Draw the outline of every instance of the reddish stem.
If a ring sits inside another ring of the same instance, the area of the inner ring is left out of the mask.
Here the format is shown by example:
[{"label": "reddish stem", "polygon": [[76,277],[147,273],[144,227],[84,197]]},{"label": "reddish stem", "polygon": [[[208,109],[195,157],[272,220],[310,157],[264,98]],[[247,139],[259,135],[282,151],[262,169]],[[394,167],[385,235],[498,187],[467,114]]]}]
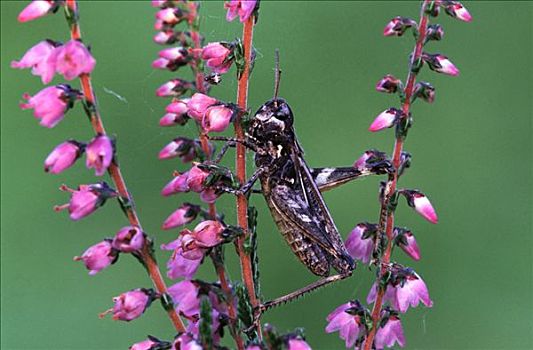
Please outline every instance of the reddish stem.
[{"label": "reddish stem", "polygon": [[[217,262],[216,258],[212,258],[222,289],[227,298],[228,312],[230,319],[232,331],[231,333],[239,350],[244,350],[244,342],[237,329],[236,325],[237,321],[237,317],[232,290],[226,278],[226,273],[224,265]],[[203,73],[199,66],[200,57],[196,57],[191,67],[195,76],[196,90],[201,93],[205,94],[206,92]],[[206,156],[206,159],[210,160],[210,154],[208,137],[200,125],[199,136],[202,149]],[[194,49],[198,52],[202,47],[200,34],[191,28],[190,34],[194,45]],[[210,219],[216,220],[217,214],[215,203],[209,203],[208,206]]]},{"label": "reddish stem", "polygon": [[[401,154],[403,149],[404,139],[397,137],[395,141],[392,160],[395,170],[389,177],[381,205],[379,224],[379,232],[383,232],[383,224],[385,224],[385,232],[387,239],[387,244],[382,258],[379,265],[380,271],[375,284],[380,287],[380,280],[386,271],[390,261],[393,243],[394,216],[394,212],[388,209],[392,197],[396,191],[399,174],[398,172],[401,162]],[[405,99],[402,108],[405,119],[409,116],[411,104],[411,100],[415,84],[417,72],[411,69],[416,62],[420,59],[425,40],[428,22],[428,16],[425,12],[426,7],[432,0],[424,0],[421,8],[420,21],[418,27],[419,34],[415,46],[405,89]],[[370,350],[372,346],[379,322],[382,308],[383,300],[386,288],[379,287],[378,291],[372,312],[372,328],[367,337],[365,343],[364,350]]]},{"label": "reddish stem", "polygon": [[[128,190],[119,166],[114,160],[109,167],[108,172],[113,181],[120,196],[128,201],[129,205],[125,208],[130,225],[142,228],[135,209],[133,199]],[[81,84],[85,99],[89,106],[93,106],[90,116],[90,120],[95,134],[107,135],[96,103],[96,98],[92,86],[90,74],[82,74],[80,77]],[[151,252],[151,248],[149,244],[145,244],[140,252],[141,257],[145,264],[150,277],[159,294],[163,294],[167,293],[167,288],[162,276],[159,268]],[[179,332],[185,332],[185,325],[172,305],[167,310],[169,316],[175,328]],[[75,21],[71,27],[71,39],[76,40],[81,40],[81,33],[78,21]],[[77,17],[77,4],[76,0],[67,0],[66,4],[72,12]]]},{"label": "reddish stem", "polygon": [[[259,301],[256,296],[250,255],[244,250],[244,244],[249,237],[248,226],[248,205],[246,196],[241,194],[237,196],[236,202],[237,212],[237,219],[238,225],[244,230],[245,234],[237,239],[236,246],[240,259],[242,278],[248,293],[251,304],[254,310],[259,306]],[[255,17],[251,16],[243,23],[243,32],[242,39],[244,51],[245,63],[244,70],[238,82],[237,99],[237,104],[243,111],[247,110],[247,102],[251,61],[252,59],[252,45]],[[236,175],[239,182],[246,183],[246,147],[240,143],[236,145]],[[244,131],[241,124],[242,115],[240,113],[234,122],[235,134],[237,139],[244,139]],[[260,322],[257,322],[257,332],[261,338],[261,329]]]}]

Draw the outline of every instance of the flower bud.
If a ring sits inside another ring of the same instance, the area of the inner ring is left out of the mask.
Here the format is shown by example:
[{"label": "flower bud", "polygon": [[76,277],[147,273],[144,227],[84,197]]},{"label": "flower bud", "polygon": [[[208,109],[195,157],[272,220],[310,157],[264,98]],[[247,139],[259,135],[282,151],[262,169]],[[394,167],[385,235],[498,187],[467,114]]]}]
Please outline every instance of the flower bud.
[{"label": "flower bud", "polygon": [[301,339],[289,339],[288,344],[288,350],[312,350],[312,349],[306,341]]},{"label": "flower bud", "polygon": [[189,119],[187,115],[180,115],[172,113],[166,113],[159,121],[159,125],[163,127],[166,127],[178,125],[185,125]]},{"label": "flower bud", "polygon": [[345,244],[348,252],[353,258],[361,261],[365,264],[369,263],[372,256],[374,245],[374,241],[376,230],[376,226],[366,223],[359,223],[351,232],[347,238]]},{"label": "flower bud", "polygon": [[177,24],[183,20],[184,19],[183,14],[183,13],[180,9],[176,8],[166,8],[161,10],[156,13],[156,19],[161,21],[168,25],[173,26]]},{"label": "flower bud", "polygon": [[72,166],[79,157],[83,151],[84,147],[85,146],[73,140],[68,141],[64,142],[57,146],[53,150],[46,159],[44,163],[44,171],[54,174],[58,174]]},{"label": "flower bud", "polygon": [[167,69],[173,71],[177,70],[180,67],[185,65],[189,63],[190,58],[188,54],[187,50],[182,47],[175,47],[171,48],[165,49],[159,52],[160,58],[156,59],[152,64],[152,68],[163,69]]},{"label": "flower bud", "polygon": [[29,4],[22,10],[18,16],[18,22],[26,22],[42,17],[51,12],[58,6],[53,0],[34,0]]},{"label": "flower bud", "polygon": [[187,103],[188,111],[189,116],[195,119],[196,121],[201,122],[207,109],[214,104],[218,102],[216,99],[200,93],[195,93],[190,99]]},{"label": "flower bud", "polygon": [[223,4],[227,10],[227,14],[226,19],[231,22],[238,16],[240,17],[240,22],[243,23],[248,20],[248,19],[253,13],[257,5],[258,1],[256,0],[232,0]]},{"label": "flower bud", "polygon": [[54,50],[54,52],[50,55],[49,60],[55,60],[55,68],[56,72],[64,76],[65,79],[72,80],[83,74],[90,74],[95,67],[96,61],[84,44],[77,40],[70,40],[64,45],[60,46]]},{"label": "flower bud", "polygon": [[420,260],[420,252],[415,237],[411,231],[409,230],[398,228],[394,228],[394,237],[395,235],[394,241],[406,254],[416,261]]},{"label": "flower bud", "polygon": [[[171,349],[171,345],[172,346],[169,342],[160,340],[155,337],[149,335],[147,340],[142,341],[134,344],[128,349],[131,350],[156,350]],[[151,2],[154,3],[154,1]]]},{"label": "flower bud", "polygon": [[190,82],[180,79],[174,79],[160,86],[156,91],[156,95],[160,97],[166,97],[179,96],[186,92],[186,91],[192,87],[192,85]]},{"label": "flower bud", "polygon": [[400,192],[406,197],[409,206],[413,208],[423,217],[430,222],[435,224],[439,221],[436,213],[428,198],[422,193],[416,190],[404,190]]},{"label": "flower bud", "polygon": [[121,252],[130,253],[135,251],[139,251],[143,247],[145,240],[145,236],[141,229],[137,227],[131,226],[126,226],[117,232],[112,242],[113,248]]},{"label": "flower bud", "polygon": [[47,84],[51,82],[55,73],[55,64],[54,60],[50,60],[48,59],[55,49],[60,44],[50,40],[44,40],[35,45],[24,54],[20,61],[11,61],[11,67],[21,69],[28,68],[32,68],[32,74],[34,75],[41,76],[42,84]]},{"label": "flower bud", "polygon": [[197,166],[195,165],[188,171],[187,184],[187,185],[191,191],[199,193],[203,190],[204,190],[204,182],[208,176],[209,172],[201,169]]},{"label": "flower bud", "polygon": [[394,108],[390,108],[380,113],[376,118],[369,127],[369,131],[376,132],[394,126],[398,120],[403,114],[401,110]]},{"label": "flower bud", "polygon": [[68,204],[54,207],[57,212],[64,209],[68,209],[71,220],[78,220],[93,213],[96,209],[104,204],[107,199],[118,196],[118,193],[107,185],[107,183],[103,182],[102,183],[87,185],[79,185],[77,190],[72,190],[63,185],[60,189],[71,193],[71,198]]},{"label": "flower bud", "polygon": [[416,84],[414,90],[413,94],[413,98],[420,98],[425,101],[429,103],[433,103],[435,98],[435,89],[430,83],[421,81]]},{"label": "flower bud", "polygon": [[169,196],[176,193],[180,193],[187,192],[190,190],[188,184],[187,186],[188,172],[184,173],[174,177],[163,189],[161,193],[164,196]]},{"label": "flower bud", "polygon": [[62,120],[67,109],[71,107],[74,100],[80,96],[80,92],[76,90],[71,89],[69,85],[59,85],[47,87],[37,93],[36,95],[32,96],[25,94],[22,96],[28,101],[19,105],[23,109],[34,109],[34,116],[38,119],[40,119],[40,125],[48,128],[52,128],[58,124]]},{"label": "flower bud", "polygon": [[380,92],[391,93],[396,93],[399,87],[401,87],[401,81],[393,76],[391,75],[386,75],[378,82],[376,86],[376,90]]},{"label": "flower bud", "polygon": [[399,16],[394,18],[388,23],[384,29],[383,34],[385,36],[402,36],[408,28],[413,27],[417,28],[417,23],[413,20],[409,18]]},{"label": "flower bud", "polygon": [[118,258],[118,251],[112,248],[111,240],[105,240],[90,247],[83,253],[81,257],[77,256],[73,258],[76,261],[83,261],[87,269],[90,270],[89,274],[93,275],[104,269],[115,262]]},{"label": "flower bud", "polygon": [[231,66],[233,60],[232,60],[230,55],[231,51],[227,46],[229,45],[217,42],[213,42],[215,43],[210,43],[203,48],[201,54],[201,58],[206,61],[206,65],[214,72],[217,73],[222,74],[227,72]]},{"label": "flower bud", "polygon": [[115,304],[112,310],[114,320],[131,321],[141,316],[154,299],[154,292],[150,289],[138,288],[121,294],[113,299]]},{"label": "flower bud", "polygon": [[162,230],[167,230],[181,226],[185,225],[193,221],[197,216],[201,209],[200,206],[189,204],[191,203],[185,203],[172,213],[164,222],[162,226]]},{"label": "flower bud", "polygon": [[211,220],[207,220],[200,223],[195,227],[193,231],[193,235],[196,246],[203,248],[208,248],[216,246],[224,241],[223,235],[225,228],[219,221]]},{"label": "flower bud", "polygon": [[202,121],[202,125],[203,129],[207,132],[222,132],[230,125],[234,112],[231,108],[221,105],[216,105],[208,108],[204,116]]},{"label": "flower bud", "polygon": [[446,13],[452,17],[456,18],[463,21],[468,22],[472,21],[472,17],[468,11],[460,2],[456,1],[444,1],[443,0],[442,5],[444,8]]},{"label": "flower bud", "polygon": [[86,164],[87,168],[94,168],[96,176],[102,176],[106,171],[111,164],[113,160],[114,154],[114,149],[113,142],[108,136],[103,135],[97,136],[87,145],[86,150]]},{"label": "flower bud", "polygon": [[169,31],[161,31],[154,35],[153,40],[156,43],[161,45],[172,44],[176,39],[172,30],[167,30]]},{"label": "flower bud", "polygon": [[428,65],[430,69],[439,73],[455,76],[459,75],[459,71],[456,67],[446,56],[439,54],[431,54],[423,53],[422,58]]},{"label": "flower bud", "polygon": [[426,34],[426,42],[430,40],[440,41],[444,36],[444,31],[441,25],[437,24],[433,24],[428,26]]}]

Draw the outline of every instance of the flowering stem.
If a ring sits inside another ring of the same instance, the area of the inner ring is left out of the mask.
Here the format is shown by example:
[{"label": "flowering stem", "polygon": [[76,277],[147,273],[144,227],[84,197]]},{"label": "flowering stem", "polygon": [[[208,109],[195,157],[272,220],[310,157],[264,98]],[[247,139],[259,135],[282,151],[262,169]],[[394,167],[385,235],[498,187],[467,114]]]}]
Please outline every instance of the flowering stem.
[{"label": "flowering stem", "polygon": [[[370,350],[379,324],[381,312],[386,286],[383,286],[380,280],[387,270],[390,261],[393,244],[394,214],[394,209],[390,209],[391,200],[396,191],[401,161],[401,155],[405,139],[405,136],[396,135],[393,153],[392,162],[394,166],[394,171],[390,175],[385,187],[381,205],[378,232],[384,232],[387,238],[387,242],[384,253],[379,265],[380,272],[378,275],[376,283],[378,290],[372,313],[372,328],[369,333],[365,342],[364,350]],[[413,94],[418,69],[414,69],[421,58],[422,50],[425,40],[428,23],[428,16],[425,10],[431,0],[425,0],[421,6],[420,19],[418,27],[418,35],[411,60],[406,86],[404,91],[405,97],[402,107],[403,114],[403,118],[409,118],[411,103],[411,98]],[[378,239],[376,245],[380,244]]]},{"label": "flowering stem", "polygon": [[[236,204],[237,210],[237,223],[244,230],[244,235],[238,238],[236,244],[240,259],[242,277],[249,296],[250,301],[254,310],[259,306],[259,302],[255,290],[251,261],[250,256],[245,250],[244,245],[249,236],[248,227],[248,216],[247,212],[248,208],[247,198],[243,193],[237,196]],[[242,40],[243,44],[245,63],[244,70],[238,81],[237,100],[238,105],[243,111],[247,111],[247,103],[249,80],[252,55],[252,51],[253,29],[255,20],[255,16],[251,16],[243,23],[243,36]],[[238,143],[236,146],[236,173],[238,181],[241,183],[246,183],[246,150],[244,145]],[[244,133],[241,122],[242,118],[240,113],[234,122],[235,134],[237,139],[244,139]],[[260,338],[261,336],[260,320],[257,324],[257,331]]]},{"label": "flowering stem", "polygon": [[[128,190],[119,166],[115,159],[108,168],[109,175],[112,179],[121,198],[127,205],[123,205],[129,221],[132,226],[141,227],[134,204],[133,199]],[[92,86],[90,74],[83,74],[79,76],[86,104],[90,113],[90,120],[95,133],[99,135],[107,135],[96,103],[96,98]],[[167,288],[155,259],[152,253],[150,242],[147,240],[140,252],[140,256],[145,265],[151,279],[159,294],[167,294]],[[77,3],[76,0],[67,0],[66,4],[72,16],[71,27],[71,38],[74,40],[81,40],[81,33],[78,21]],[[172,305],[165,308],[175,328],[179,332],[185,332],[185,327],[183,322]]]},{"label": "flowering stem", "polygon": [[[233,300],[233,294],[230,286],[226,278],[226,273],[224,264],[219,261],[220,260],[212,255],[211,257],[223,291],[227,299],[228,311],[230,319],[231,333],[239,350],[244,350],[244,342],[238,331],[236,326],[237,314]],[[200,58],[196,58],[194,63],[191,65],[195,78],[196,90],[201,93],[205,94],[206,92],[204,81],[204,75],[200,67]],[[207,159],[210,160],[210,152],[208,138],[204,131],[200,126],[199,136],[202,149]],[[202,47],[201,42],[201,38],[199,32],[191,28],[190,34],[194,45],[194,49],[200,51]],[[217,216],[215,203],[209,203],[208,206],[209,212],[209,216],[212,220],[216,220]]]}]

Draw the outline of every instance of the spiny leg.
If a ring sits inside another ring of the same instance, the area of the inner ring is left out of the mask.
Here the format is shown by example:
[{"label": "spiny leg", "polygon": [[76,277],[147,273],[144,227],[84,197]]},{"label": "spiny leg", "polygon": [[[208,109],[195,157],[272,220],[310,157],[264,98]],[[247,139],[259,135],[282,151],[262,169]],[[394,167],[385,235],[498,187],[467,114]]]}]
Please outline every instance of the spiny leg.
[{"label": "spiny leg", "polygon": [[222,147],[218,155],[214,158],[213,162],[217,164],[220,163],[220,162],[227,151],[230,147],[235,147],[236,143],[232,141],[227,141]]},{"label": "spiny leg", "polygon": [[228,137],[220,136],[208,136],[209,140],[216,141],[224,141],[228,142],[239,143],[243,145],[253,151],[260,154],[264,154],[265,152],[257,145],[248,139],[241,139]]},{"label": "spiny leg", "polygon": [[[269,167],[260,167],[252,174],[245,184],[244,184],[237,189],[229,187],[223,186],[216,186],[215,189],[223,192],[230,193],[237,195],[245,195],[249,193],[247,192],[257,193],[256,190],[251,189],[261,174],[269,171]],[[261,193],[261,191],[258,192]]]}]

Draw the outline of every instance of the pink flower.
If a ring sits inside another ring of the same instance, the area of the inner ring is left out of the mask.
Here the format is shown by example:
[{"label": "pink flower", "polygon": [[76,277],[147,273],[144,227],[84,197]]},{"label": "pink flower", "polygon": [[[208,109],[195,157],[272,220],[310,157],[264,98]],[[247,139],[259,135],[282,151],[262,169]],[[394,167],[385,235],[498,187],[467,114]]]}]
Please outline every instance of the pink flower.
[{"label": "pink flower", "polygon": [[199,193],[203,190],[204,190],[204,182],[207,177],[208,177],[209,173],[209,172],[201,169],[196,165],[195,165],[188,171],[187,184],[187,185],[191,191]]},{"label": "pink flower", "polygon": [[183,137],[178,137],[164,147],[159,153],[159,159],[169,159],[177,157],[180,157],[180,160],[185,163],[190,162],[195,159],[197,155],[196,150],[196,141]]},{"label": "pink flower", "polygon": [[306,341],[299,339],[290,339],[288,342],[288,350],[312,350],[312,348],[308,345]]},{"label": "pink flower", "polygon": [[166,0],[152,0],[151,3],[152,6],[155,7],[161,7],[168,1]]},{"label": "pink flower", "polygon": [[153,299],[153,292],[150,290],[139,288],[121,294],[113,299],[115,304],[112,310],[114,320],[130,321],[140,317],[151,303]]},{"label": "pink flower", "polygon": [[144,340],[144,341],[133,344],[129,349],[130,350],[151,350],[154,346],[155,345],[159,345],[154,341],[153,341],[150,339],[149,339]]},{"label": "pink flower", "polygon": [[356,314],[363,307],[357,302],[348,302],[338,307],[331,313],[327,317],[328,324],[325,330],[328,333],[339,331],[340,338],[345,340],[346,349],[353,347],[360,332],[365,329],[362,323],[360,316]]},{"label": "pink flower", "polygon": [[86,164],[87,168],[94,168],[96,176],[102,176],[106,171],[111,164],[113,160],[114,154],[114,149],[112,140],[108,137],[104,135],[100,135],[102,136],[97,136],[87,145],[86,150]]},{"label": "pink flower", "polygon": [[206,61],[206,65],[214,72],[217,73],[222,74],[227,72],[231,66],[232,60],[228,59],[231,53],[231,51],[224,45],[218,42],[213,42],[215,43],[210,43],[203,48],[201,54],[201,58]]},{"label": "pink flower", "polygon": [[178,96],[182,94],[191,87],[190,83],[181,79],[176,79],[169,81],[159,87],[156,91],[156,95],[160,97],[167,97]]},{"label": "pink flower", "polygon": [[405,338],[403,332],[402,326],[399,317],[395,315],[391,315],[385,325],[379,327],[376,333],[374,343],[376,349],[380,350],[386,347],[391,348],[396,342],[401,347],[405,347]]},{"label": "pink flower", "polygon": [[46,1],[40,0],[34,0],[22,10],[18,16],[18,22],[25,22],[33,20],[44,16],[50,12],[54,6],[54,1],[50,0]]},{"label": "pink flower", "polygon": [[360,223],[353,229],[346,240],[345,244],[349,254],[354,258],[360,260],[365,264],[369,263],[371,258],[374,246],[374,242],[373,235],[366,236],[365,233],[372,231],[366,223]]},{"label": "pink flower", "polygon": [[372,151],[365,151],[356,161],[352,166],[360,171],[363,171],[367,169],[367,161],[371,158],[373,154]]},{"label": "pink flower", "polygon": [[460,2],[456,1],[447,1],[444,3],[445,11],[446,13],[453,17],[463,21],[468,22],[472,21],[472,17],[468,11]]},{"label": "pink flower", "polygon": [[84,45],[84,44],[77,40],[69,40],[66,44],[59,47],[54,50],[53,54],[48,57],[48,60],[53,60],[55,63],[55,68],[56,72],[63,75],[65,79],[72,80],[83,74],[90,74],[94,69],[96,62],[89,51]]},{"label": "pink flower", "polygon": [[225,228],[219,221],[207,220],[200,223],[194,228],[193,233],[194,240],[197,247],[206,248],[213,247],[225,241],[223,235]]},{"label": "pink flower", "polygon": [[126,226],[117,232],[112,242],[113,248],[119,251],[127,253],[138,251],[143,247],[145,239],[144,234],[138,227],[130,226]]},{"label": "pink flower", "polygon": [[156,13],[156,19],[157,19],[164,22],[165,23],[170,25],[174,25],[180,22],[183,18],[181,11],[179,9],[171,8],[168,8],[160,10]]},{"label": "pink flower", "polygon": [[193,339],[189,333],[183,333],[175,339],[172,349],[181,350],[202,350],[202,346],[201,346]]},{"label": "pink flower", "polygon": [[[392,282],[388,285],[384,297],[384,301],[390,301],[395,310],[405,313],[409,307],[417,307],[421,301],[426,307],[431,307],[433,303],[430,298],[427,287],[423,280],[413,271],[409,269],[406,269],[401,273],[404,274]],[[367,302],[370,303],[374,302],[376,298],[376,284],[374,283],[367,298]]]},{"label": "pink flower", "polygon": [[118,252],[112,248],[111,240],[105,240],[90,247],[80,256],[73,257],[75,261],[83,261],[87,269],[90,270],[89,274],[93,275],[104,269],[115,262],[118,258]]},{"label": "pink flower", "polygon": [[156,69],[170,69],[171,65],[171,61],[168,60],[164,58],[158,58],[152,62],[152,67]]},{"label": "pink flower", "polygon": [[187,58],[188,54],[186,49],[182,47],[174,47],[170,48],[164,49],[159,52],[159,57],[164,58],[171,61],[180,60],[184,60]]},{"label": "pink flower", "polygon": [[49,61],[48,58],[55,49],[58,44],[50,40],[45,40],[40,42],[28,50],[23,56],[20,61],[11,61],[11,67],[21,69],[28,68],[32,68],[32,74],[40,76],[43,84],[48,84],[52,79],[55,73],[55,65],[53,61]]},{"label": "pink flower", "polygon": [[69,99],[71,100],[80,94],[67,85],[48,86],[32,97],[26,94],[23,97],[28,100],[27,103],[20,104],[21,109],[34,109],[34,116],[38,119],[40,119],[40,125],[51,128],[57,125],[63,118],[69,104]]},{"label": "pink flower", "polygon": [[409,206],[413,208],[423,217],[430,222],[434,224],[438,223],[438,218],[436,213],[428,198],[422,193],[416,190],[404,190],[401,192],[406,198]]},{"label": "pink flower", "polygon": [[402,115],[402,111],[395,108],[389,108],[378,115],[369,127],[369,131],[374,132],[382,130],[394,126],[400,115]]},{"label": "pink flower", "polygon": [[73,165],[82,152],[81,144],[72,140],[64,142],[57,146],[53,150],[46,159],[44,163],[44,170],[49,173],[56,174],[60,173]]},{"label": "pink flower", "polygon": [[200,192],[200,199],[205,203],[209,203],[207,204],[214,203],[219,196],[219,194],[213,189],[211,188],[207,188]]},{"label": "pink flower", "polygon": [[[220,319],[222,315],[214,308],[211,313],[211,321],[212,319],[211,328],[213,341],[216,345],[220,342],[221,326]],[[199,330],[200,319],[195,319],[189,323],[187,327],[187,332],[195,338],[200,338],[200,328]],[[222,316],[227,319],[227,315]]]},{"label": "pink flower", "polygon": [[392,19],[385,27],[383,33],[384,36],[402,36],[408,28],[418,26],[414,20],[407,18],[398,16]]},{"label": "pink flower", "polygon": [[195,93],[187,103],[188,111],[189,116],[193,118],[199,122],[202,122],[205,113],[208,108],[214,104],[218,102],[216,99],[200,93]]},{"label": "pink flower", "polygon": [[163,127],[167,127],[177,125],[185,125],[187,122],[189,118],[186,114],[182,115],[171,113],[167,113],[159,120],[159,125]]},{"label": "pink flower", "polygon": [[226,107],[222,105],[216,105],[218,106],[209,107],[206,112],[204,116],[202,121],[202,125],[203,129],[207,132],[222,132],[228,127],[231,122],[232,117],[234,112],[231,108]]},{"label": "pink flower", "polygon": [[423,53],[422,58],[428,65],[430,69],[439,73],[446,74],[451,76],[455,76],[459,75],[459,71],[456,67],[446,56],[439,54],[431,54]]},{"label": "pink flower", "polygon": [[199,314],[200,306],[200,300],[198,296],[198,288],[195,283],[188,280],[184,280],[179,282],[168,288],[168,292],[177,308],[177,312],[178,311],[189,317]]},{"label": "pink flower", "polygon": [[61,190],[67,191],[71,193],[71,198],[68,204],[54,207],[57,212],[64,209],[68,209],[71,220],[78,220],[94,212],[99,207],[103,205],[108,198],[115,197],[117,196],[117,192],[112,189],[104,182],[98,184],[84,185],[80,185],[77,190],[73,190],[65,186],[61,186]]},{"label": "pink flower", "polygon": [[411,231],[395,228],[394,232],[396,244],[407,254],[416,261],[420,260],[420,252],[415,237]]},{"label": "pink flower", "polygon": [[191,279],[195,274],[201,263],[203,259],[204,249],[199,249],[201,256],[194,259],[190,259],[183,256],[182,242],[184,236],[180,235],[177,240],[161,246],[161,249],[166,250],[172,250],[174,251],[171,257],[167,263],[167,276],[172,279],[183,278]]},{"label": "pink flower", "polygon": [[401,81],[393,76],[388,74],[388,75],[384,76],[377,84],[376,86],[376,90],[380,92],[391,93],[396,93],[398,89],[398,88],[401,84]]},{"label": "pink flower", "polygon": [[181,100],[173,101],[173,102],[168,105],[167,104],[166,111],[169,113],[173,113],[179,115],[183,115],[187,114],[188,110],[188,106],[187,105],[190,99],[183,99]]},{"label": "pink flower", "polygon": [[159,32],[153,37],[153,41],[161,45],[170,44],[175,41],[174,31],[170,30],[168,31],[163,31]]},{"label": "pink flower", "polygon": [[187,192],[190,190],[188,185],[187,182],[188,176],[188,172],[184,173],[174,177],[163,189],[161,193],[164,196],[169,196],[176,193],[180,193]]},{"label": "pink flower", "polygon": [[225,3],[225,7],[227,10],[227,15],[226,17],[227,21],[232,21],[238,16],[240,17],[240,21],[243,23],[251,16],[255,9],[257,1],[255,0],[231,0],[228,4],[228,2]]},{"label": "pink flower", "polygon": [[201,208],[199,206],[193,205],[189,203],[185,203],[172,213],[164,222],[162,226],[162,230],[167,230],[188,224],[196,218]]}]

